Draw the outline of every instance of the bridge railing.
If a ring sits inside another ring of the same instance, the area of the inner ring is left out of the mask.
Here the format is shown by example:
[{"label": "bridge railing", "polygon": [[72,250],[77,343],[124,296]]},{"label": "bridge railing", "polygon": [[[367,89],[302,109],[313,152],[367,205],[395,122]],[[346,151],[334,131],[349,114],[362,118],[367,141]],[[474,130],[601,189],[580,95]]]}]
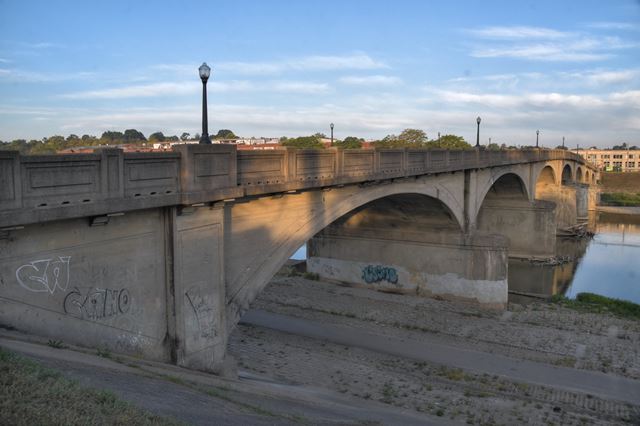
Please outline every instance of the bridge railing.
[{"label": "bridge railing", "polygon": [[0,151],[0,229],[16,225],[74,217],[80,217],[171,205],[188,205],[256,195],[370,181],[389,179],[460,170],[550,160],[572,160],[587,164],[578,154],[560,150],[507,150],[503,151],[471,150],[462,151],[403,149],[375,149],[357,150],[333,148],[322,150],[279,149],[267,151],[238,151],[234,145],[194,145],[178,145],[172,152],[148,153],[125,153],[120,149],[105,148],[86,154],[22,156],[16,151]]}]

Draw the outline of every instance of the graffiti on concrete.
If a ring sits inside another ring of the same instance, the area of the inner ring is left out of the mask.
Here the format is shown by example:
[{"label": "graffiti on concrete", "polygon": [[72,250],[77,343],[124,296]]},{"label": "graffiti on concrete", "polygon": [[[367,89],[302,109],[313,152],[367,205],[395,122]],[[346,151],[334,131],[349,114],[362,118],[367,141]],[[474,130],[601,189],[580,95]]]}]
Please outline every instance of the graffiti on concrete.
[{"label": "graffiti on concrete", "polygon": [[69,263],[72,256],[59,256],[55,259],[48,259],[36,260],[21,266],[16,270],[16,277],[19,284],[24,288],[33,292],[48,292],[52,295],[58,288],[62,291],[66,291],[69,283]]},{"label": "graffiti on concrete", "polygon": [[128,290],[123,288],[119,290],[105,289],[100,289],[91,287],[75,288],[67,294],[64,300],[64,309],[65,313],[78,318],[95,320],[114,317],[128,313],[131,305],[131,298]]},{"label": "graffiti on concrete", "polygon": [[195,314],[201,337],[206,338],[210,338],[215,337],[215,312],[214,307],[207,303],[200,293],[200,289],[193,287],[186,292],[185,295]]},{"label": "graffiti on concrete", "polygon": [[368,265],[362,269],[362,278],[365,282],[370,284],[379,282],[384,281],[394,284],[398,284],[398,277],[396,269],[391,267],[387,267],[379,265]]}]

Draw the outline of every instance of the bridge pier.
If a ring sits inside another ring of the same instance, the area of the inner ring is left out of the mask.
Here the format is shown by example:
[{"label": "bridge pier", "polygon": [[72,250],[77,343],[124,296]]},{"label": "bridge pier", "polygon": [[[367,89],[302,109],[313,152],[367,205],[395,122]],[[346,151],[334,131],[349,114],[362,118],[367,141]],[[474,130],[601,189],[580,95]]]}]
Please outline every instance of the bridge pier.
[{"label": "bridge pier", "polygon": [[534,258],[547,258],[555,255],[556,243],[556,205],[552,202],[540,200],[531,201],[508,199],[504,200],[494,199],[485,201],[479,213],[477,229],[485,233],[494,233],[504,235],[508,242],[509,257]]},{"label": "bridge pier", "polygon": [[503,308],[507,302],[507,240],[502,236],[479,233],[465,234],[456,218],[440,200],[429,197],[410,195],[400,195],[377,200],[339,219],[314,236],[307,244],[307,271],[319,274],[322,278],[380,290],[475,302],[488,307]]}]

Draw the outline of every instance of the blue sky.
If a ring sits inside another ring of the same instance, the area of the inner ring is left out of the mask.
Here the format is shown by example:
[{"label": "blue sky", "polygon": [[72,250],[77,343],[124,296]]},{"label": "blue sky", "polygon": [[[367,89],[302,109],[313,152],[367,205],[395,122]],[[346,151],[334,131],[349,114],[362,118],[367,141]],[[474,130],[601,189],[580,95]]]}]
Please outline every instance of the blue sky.
[{"label": "blue sky", "polygon": [[334,121],[336,138],[352,135],[377,139],[408,127],[425,129],[429,137],[450,133],[461,135],[471,142],[475,141],[475,117],[482,116],[481,143],[535,144],[535,130],[539,128],[541,145],[557,146],[565,135],[569,146],[608,146],[623,142],[640,145],[640,1],[630,1],[348,1],[197,1],[149,2],[117,1],[98,2],[0,0],[0,140],[86,133],[100,136],[103,131],[136,128],[146,134],[160,130],[166,134],[197,133],[200,129],[201,85],[196,70],[204,60],[214,69],[209,84],[209,132],[226,127],[243,136],[292,136],[328,131],[329,123]]}]

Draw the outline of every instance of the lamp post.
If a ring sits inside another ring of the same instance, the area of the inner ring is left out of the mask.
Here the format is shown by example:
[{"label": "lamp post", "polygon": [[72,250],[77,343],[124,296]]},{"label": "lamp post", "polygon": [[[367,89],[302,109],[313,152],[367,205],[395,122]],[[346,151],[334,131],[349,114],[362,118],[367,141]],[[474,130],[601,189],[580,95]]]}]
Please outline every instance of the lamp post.
[{"label": "lamp post", "polygon": [[477,135],[476,148],[478,148],[480,147],[479,142],[479,129],[481,121],[481,117],[478,116],[476,120],[477,124]]},{"label": "lamp post", "polygon": [[562,139],[562,147],[564,150],[565,146],[565,136],[563,136]]},{"label": "lamp post", "polygon": [[330,123],[331,137],[331,144],[333,147],[334,137],[334,123]]},{"label": "lamp post", "polygon": [[206,84],[208,79],[210,75],[211,68],[204,62],[199,68],[199,74],[203,84],[202,112],[202,133],[201,137],[199,141],[200,144],[210,144],[212,143],[209,137],[208,132],[208,125],[207,102],[207,97]]},{"label": "lamp post", "polygon": [[539,135],[540,131],[538,130],[536,130],[536,148],[539,148]]}]

